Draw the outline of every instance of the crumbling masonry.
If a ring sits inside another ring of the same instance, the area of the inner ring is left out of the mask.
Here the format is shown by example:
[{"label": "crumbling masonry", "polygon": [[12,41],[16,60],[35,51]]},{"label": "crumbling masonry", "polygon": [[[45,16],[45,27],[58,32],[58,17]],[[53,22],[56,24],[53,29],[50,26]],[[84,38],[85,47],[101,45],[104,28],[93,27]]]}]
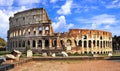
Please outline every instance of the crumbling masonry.
[{"label": "crumbling masonry", "polygon": [[92,53],[103,54],[112,52],[112,33],[100,30],[78,29],[70,29],[69,32],[59,33],[55,33],[52,27],[52,23],[48,16],[48,15],[45,9],[43,8],[35,8],[33,9],[27,10],[14,14],[14,17],[10,17],[9,20],[9,25],[10,27],[8,31],[8,46],[9,50],[17,49],[21,51],[23,51],[28,44],[33,51],[34,52],[36,50],[41,51],[39,52],[46,51],[50,52],[66,50],[66,52],[70,52],[72,53],[77,52],[81,54],[84,53]]}]

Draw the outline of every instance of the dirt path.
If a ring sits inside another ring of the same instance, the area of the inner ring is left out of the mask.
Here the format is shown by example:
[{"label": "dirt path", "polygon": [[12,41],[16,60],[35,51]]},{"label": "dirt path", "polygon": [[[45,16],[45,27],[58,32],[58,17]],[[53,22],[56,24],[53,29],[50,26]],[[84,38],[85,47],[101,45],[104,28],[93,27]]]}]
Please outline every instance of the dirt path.
[{"label": "dirt path", "polygon": [[95,61],[41,61],[37,62],[33,61],[23,64],[25,65],[18,66],[11,70],[9,71],[120,71],[120,62],[116,62],[103,60],[97,60]]}]

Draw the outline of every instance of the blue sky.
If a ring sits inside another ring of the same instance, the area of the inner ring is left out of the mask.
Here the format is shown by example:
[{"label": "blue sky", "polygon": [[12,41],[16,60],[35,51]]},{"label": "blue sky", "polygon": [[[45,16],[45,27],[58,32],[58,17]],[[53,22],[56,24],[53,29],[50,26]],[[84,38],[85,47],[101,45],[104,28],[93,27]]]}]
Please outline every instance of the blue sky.
[{"label": "blue sky", "polygon": [[41,7],[45,8],[49,16],[52,21],[53,29],[54,27],[55,32],[66,32],[71,28],[94,29],[103,30],[107,31],[112,32],[113,36],[116,35],[120,35],[119,29],[120,31],[120,0],[0,0],[0,37],[5,38],[3,39],[7,40],[7,31],[9,28],[9,18],[11,15],[12,17],[14,13],[25,10],[33,8],[41,8]]}]

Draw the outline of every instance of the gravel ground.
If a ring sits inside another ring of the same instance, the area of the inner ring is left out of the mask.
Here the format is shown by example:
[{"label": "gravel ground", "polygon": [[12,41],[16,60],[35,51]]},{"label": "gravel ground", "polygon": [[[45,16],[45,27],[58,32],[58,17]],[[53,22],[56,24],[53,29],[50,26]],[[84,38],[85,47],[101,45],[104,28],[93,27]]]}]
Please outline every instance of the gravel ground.
[{"label": "gravel ground", "polygon": [[37,61],[39,62],[35,61],[32,61],[24,64],[20,66],[17,66],[13,69],[8,71],[120,71],[120,62],[108,61],[110,60],[106,61],[108,60],[92,60],[90,61]]}]

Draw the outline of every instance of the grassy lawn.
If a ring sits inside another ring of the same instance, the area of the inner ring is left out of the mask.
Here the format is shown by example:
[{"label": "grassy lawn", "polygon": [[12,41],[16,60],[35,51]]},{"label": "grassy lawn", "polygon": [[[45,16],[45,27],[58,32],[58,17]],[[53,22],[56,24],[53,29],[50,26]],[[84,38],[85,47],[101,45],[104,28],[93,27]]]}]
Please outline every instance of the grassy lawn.
[{"label": "grassy lawn", "polygon": [[0,51],[0,56],[7,55],[5,54],[10,54],[12,52],[8,51]]}]

